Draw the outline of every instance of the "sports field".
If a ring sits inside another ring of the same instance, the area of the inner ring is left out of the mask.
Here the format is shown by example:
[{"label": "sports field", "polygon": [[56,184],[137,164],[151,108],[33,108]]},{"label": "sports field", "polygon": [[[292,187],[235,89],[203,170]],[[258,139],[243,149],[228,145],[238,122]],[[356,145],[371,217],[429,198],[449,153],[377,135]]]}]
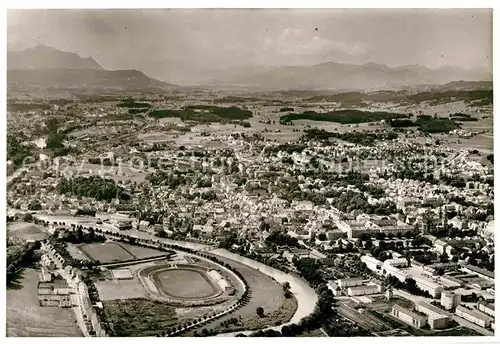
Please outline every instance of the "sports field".
[{"label": "sports field", "polygon": [[115,262],[126,261],[135,259],[135,257],[121,246],[116,243],[96,243],[94,244],[86,244],[78,247],[80,250],[91,259],[95,261],[99,261],[101,263],[110,263]]},{"label": "sports field", "polygon": [[217,292],[217,287],[210,281],[208,277],[201,272],[189,269],[168,269],[170,270],[165,270],[154,273],[152,277],[155,282],[163,291],[165,293],[173,297],[187,299],[196,299],[209,297],[213,295]]}]

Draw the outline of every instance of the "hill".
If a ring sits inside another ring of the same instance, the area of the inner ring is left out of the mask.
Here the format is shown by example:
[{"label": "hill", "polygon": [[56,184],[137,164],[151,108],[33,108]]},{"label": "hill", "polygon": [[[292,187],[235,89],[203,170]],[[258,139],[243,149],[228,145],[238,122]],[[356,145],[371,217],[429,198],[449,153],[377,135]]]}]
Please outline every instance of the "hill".
[{"label": "hill", "polygon": [[16,89],[33,86],[45,88],[96,88],[131,89],[147,89],[154,88],[169,89],[176,86],[150,78],[140,71],[136,70],[121,70],[113,71],[93,69],[36,69],[32,70],[27,69],[23,70],[7,70],[7,82],[8,88]]}]

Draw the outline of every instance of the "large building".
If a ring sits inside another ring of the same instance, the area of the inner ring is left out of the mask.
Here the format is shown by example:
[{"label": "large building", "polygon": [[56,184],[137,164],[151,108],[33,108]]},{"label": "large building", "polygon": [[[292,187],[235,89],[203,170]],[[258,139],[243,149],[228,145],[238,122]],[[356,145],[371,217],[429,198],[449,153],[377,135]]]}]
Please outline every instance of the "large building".
[{"label": "large building", "polygon": [[435,306],[426,302],[418,302],[416,305],[416,310],[428,316],[428,323],[431,329],[439,329],[446,328],[450,319],[451,319],[451,314],[450,314]]},{"label": "large building", "polygon": [[416,276],[412,277],[416,282],[417,286],[421,289],[428,292],[434,298],[440,298],[443,291],[444,290],[443,286],[430,280],[429,279]]},{"label": "large building", "polygon": [[347,290],[349,296],[355,296],[368,295],[375,294],[379,293],[379,287],[376,285],[360,285],[362,286],[357,286],[349,287]]},{"label": "large building", "polygon": [[461,299],[461,295],[453,292],[451,291],[443,291],[441,295],[441,304],[445,309],[450,310],[451,310],[460,305]]},{"label": "large building", "polygon": [[369,269],[374,272],[378,273],[381,269],[383,264],[384,263],[379,260],[373,257],[368,255],[365,255],[361,257],[361,262],[365,263],[368,269]]},{"label": "large building", "polygon": [[337,283],[340,288],[346,288],[356,286],[360,286],[364,283],[363,282],[362,278],[348,278],[346,279],[341,279],[337,280]]},{"label": "large building", "polygon": [[485,301],[483,300],[484,301],[479,301],[477,305],[478,310],[492,317],[495,317],[495,310],[494,303]]},{"label": "large building", "polygon": [[72,305],[70,294],[68,286],[65,281],[60,280],[56,280],[53,282],[39,282],[37,288],[37,294],[40,306],[45,307],[71,307]]},{"label": "large building", "polygon": [[473,323],[485,328],[490,327],[492,320],[490,317],[483,313],[477,310],[472,310],[465,307],[458,305],[460,306],[457,306],[455,314],[458,316],[463,318]]},{"label": "large building", "polygon": [[421,328],[427,324],[427,317],[416,313],[408,309],[402,307],[397,304],[395,304],[392,309],[392,310],[391,314],[401,320],[408,324],[417,328]]}]

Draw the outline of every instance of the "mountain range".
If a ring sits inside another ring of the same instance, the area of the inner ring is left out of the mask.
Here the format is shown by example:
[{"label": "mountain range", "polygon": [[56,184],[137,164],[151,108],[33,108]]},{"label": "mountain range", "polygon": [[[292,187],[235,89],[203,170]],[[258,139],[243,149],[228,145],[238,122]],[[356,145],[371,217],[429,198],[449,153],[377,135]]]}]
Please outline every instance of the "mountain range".
[{"label": "mountain range", "polygon": [[392,89],[415,85],[443,84],[457,80],[478,81],[492,81],[492,74],[482,69],[466,69],[450,66],[446,66],[436,69],[432,69],[419,65],[411,65],[396,67],[390,67],[384,64],[368,63],[361,65],[327,62],[310,66],[290,66],[267,68],[256,72],[244,73],[240,70],[232,76],[209,80],[204,85],[234,87],[244,87],[268,89],[301,89],[306,90],[321,89],[344,90],[369,90]]},{"label": "mountain range", "polygon": [[21,51],[8,51],[7,60],[7,78],[9,87],[37,86],[59,88],[77,88],[81,87],[90,88],[135,89],[147,89],[151,88],[170,89],[176,86],[149,77],[139,70],[116,70],[112,71],[103,69],[92,57],[84,58],[75,53],[66,52],[50,47],[41,45]]},{"label": "mountain range", "polygon": [[[278,67],[260,66],[245,66],[207,71],[188,65],[179,65],[170,61],[153,61],[141,67],[147,74],[166,81],[182,78],[204,88],[217,89],[274,90],[316,90],[355,91],[391,90],[420,85],[440,85],[459,80],[474,81],[492,81],[492,73],[478,68],[470,69],[449,66],[433,69],[419,65],[409,65],[397,67],[390,67],[384,64],[366,63],[361,65],[331,62],[327,62],[309,66],[282,66]],[[142,89],[153,88],[171,89],[177,86],[152,78],[138,70],[119,70],[111,71],[103,69],[92,57],[84,58],[75,53],[66,52],[50,47],[41,45],[21,51],[8,51],[7,61],[8,73],[8,85],[17,86],[29,85],[57,87],[84,87],[89,88],[98,87],[122,89]]]}]

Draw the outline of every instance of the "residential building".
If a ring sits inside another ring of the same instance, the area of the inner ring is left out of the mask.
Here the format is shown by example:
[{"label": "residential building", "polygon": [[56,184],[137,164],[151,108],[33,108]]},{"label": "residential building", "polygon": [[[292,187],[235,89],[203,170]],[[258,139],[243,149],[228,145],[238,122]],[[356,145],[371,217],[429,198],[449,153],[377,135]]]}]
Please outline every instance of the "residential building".
[{"label": "residential building", "polygon": [[494,282],[494,277],[495,279],[494,273],[485,269],[472,265],[468,264],[463,267],[462,270],[473,274],[477,274],[481,277],[485,278]]},{"label": "residential building", "polygon": [[341,294],[341,289],[335,281],[329,281],[327,284],[328,289],[330,289],[334,295],[335,296],[340,296]]},{"label": "residential building", "polygon": [[447,243],[441,240],[436,240],[434,243],[434,247],[438,254],[441,254],[445,253],[446,248],[448,245]]},{"label": "residential building", "polygon": [[428,323],[431,329],[437,329],[446,328],[450,319],[451,319],[451,314],[450,314],[435,306],[429,303],[425,302],[416,302],[416,310],[428,316]]},{"label": "residential building", "polygon": [[381,268],[383,264],[381,261],[373,257],[368,255],[365,255],[361,257],[361,262],[365,263],[368,269],[372,270],[370,271],[376,272],[380,271]]},{"label": "residential building", "polygon": [[356,286],[348,287],[347,290],[349,296],[369,295],[379,293],[379,289],[378,286],[374,285],[359,285],[361,286]]},{"label": "residential building", "polygon": [[450,310],[451,310],[460,305],[461,299],[461,295],[453,292],[451,291],[443,291],[441,295],[441,304],[445,309]]},{"label": "residential building", "polygon": [[361,286],[363,282],[362,278],[349,278],[345,279],[341,279],[337,280],[337,283],[340,288],[346,288],[354,286]]},{"label": "residential building", "polygon": [[494,303],[485,301],[486,300],[481,300],[483,301],[479,301],[477,305],[478,310],[482,312],[487,314],[492,317],[495,317],[495,310]]},{"label": "residential building", "polygon": [[490,327],[492,320],[490,317],[483,313],[477,310],[472,310],[463,306],[459,305],[460,306],[457,306],[455,314],[458,316],[463,318],[473,323],[485,328]]},{"label": "residential building", "polygon": [[434,298],[440,298],[441,294],[444,290],[443,286],[430,280],[429,279],[417,276],[412,277],[416,282],[417,286],[421,289],[425,291],[428,291],[430,295]]},{"label": "residential building", "polygon": [[37,286],[37,294],[40,306],[45,307],[71,307],[72,305],[68,286],[65,281],[57,280],[53,282],[39,282]]},{"label": "residential building", "polygon": [[408,324],[417,328],[421,328],[427,324],[427,317],[423,315],[418,314],[408,309],[404,308],[397,304],[393,305],[391,314],[397,318],[403,321]]}]

